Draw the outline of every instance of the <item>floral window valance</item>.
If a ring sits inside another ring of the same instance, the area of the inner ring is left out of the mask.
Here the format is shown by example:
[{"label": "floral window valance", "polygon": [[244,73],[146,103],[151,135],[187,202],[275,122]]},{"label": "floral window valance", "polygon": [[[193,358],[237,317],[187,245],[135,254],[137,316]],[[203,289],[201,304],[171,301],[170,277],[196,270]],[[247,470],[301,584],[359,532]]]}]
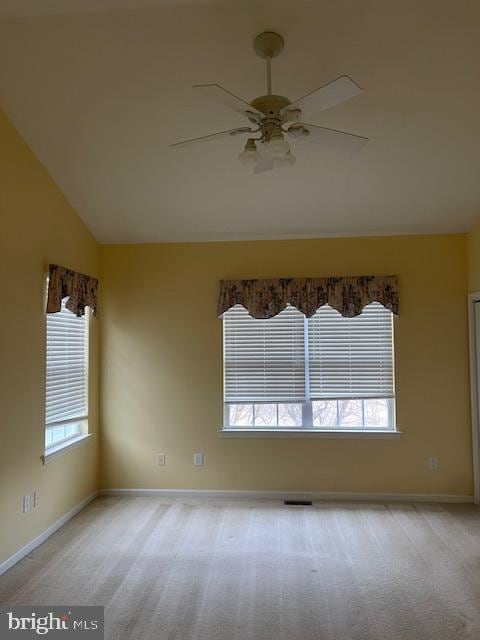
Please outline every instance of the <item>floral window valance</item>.
[{"label": "floral window valance", "polygon": [[82,274],[58,265],[50,264],[49,269],[48,297],[47,302],[47,313],[55,313],[61,310],[62,299],[68,297],[65,307],[77,316],[83,316],[85,313],[85,307],[90,306],[94,316],[97,317],[97,302],[98,280],[88,275]]},{"label": "floral window valance", "polygon": [[289,304],[295,307],[309,317],[313,316],[319,307],[328,304],[345,317],[354,317],[360,315],[365,306],[376,301],[398,316],[399,310],[398,284],[396,276],[351,276],[347,277],[266,279],[252,280],[225,280],[220,282],[220,291],[218,305],[218,316],[237,304],[244,306],[252,317],[260,319],[270,318],[278,314]]}]

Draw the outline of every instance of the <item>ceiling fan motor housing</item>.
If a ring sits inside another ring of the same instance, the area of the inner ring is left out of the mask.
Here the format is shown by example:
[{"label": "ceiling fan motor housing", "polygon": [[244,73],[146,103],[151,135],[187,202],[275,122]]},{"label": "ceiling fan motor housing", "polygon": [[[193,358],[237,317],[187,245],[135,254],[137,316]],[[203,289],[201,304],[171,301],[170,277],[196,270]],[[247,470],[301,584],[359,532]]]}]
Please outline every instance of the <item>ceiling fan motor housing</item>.
[{"label": "ceiling fan motor housing", "polygon": [[284,96],[274,95],[271,94],[258,97],[251,101],[250,105],[268,117],[274,117],[281,121],[282,119],[280,112],[283,108],[289,105],[290,101]]},{"label": "ceiling fan motor housing", "polygon": [[249,115],[250,121],[258,126],[261,132],[263,141],[268,141],[274,133],[283,133],[282,126],[288,118],[285,114],[280,112],[291,103],[286,97],[277,95],[269,94],[254,99],[250,104],[256,111],[262,113],[263,117],[257,113]]}]

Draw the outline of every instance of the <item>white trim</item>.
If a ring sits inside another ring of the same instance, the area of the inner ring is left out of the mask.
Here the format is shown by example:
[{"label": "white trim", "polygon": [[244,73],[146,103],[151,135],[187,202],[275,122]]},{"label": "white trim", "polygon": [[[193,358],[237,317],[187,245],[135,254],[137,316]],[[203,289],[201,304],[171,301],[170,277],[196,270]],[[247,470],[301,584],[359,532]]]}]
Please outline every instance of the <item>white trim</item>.
[{"label": "white trim", "polygon": [[282,428],[274,429],[262,429],[258,428],[252,429],[231,428],[227,429],[219,429],[217,432],[220,437],[225,438],[312,438],[335,439],[398,439],[402,436],[402,432],[397,430],[385,430],[377,429],[373,430],[361,429],[350,430],[346,429],[327,430],[323,429],[314,429],[305,427],[293,429]]},{"label": "white trim", "polygon": [[81,434],[75,437],[59,443],[59,444],[48,448],[45,452],[45,454],[41,456],[44,465],[47,464],[60,455],[68,451],[86,443],[92,436],[91,432],[86,434]]},{"label": "white trim", "polygon": [[239,498],[246,499],[311,500],[385,502],[415,502],[438,503],[473,503],[473,497],[466,495],[444,494],[375,493],[343,492],[320,492],[312,491],[300,492],[276,491],[212,490],[172,489],[150,489],[115,488],[100,490],[100,495],[109,496],[150,497],[179,498],[219,498],[228,499]]},{"label": "white trim", "polygon": [[480,292],[475,292],[468,295],[469,342],[470,379],[471,414],[472,432],[473,467],[474,481],[474,500],[475,504],[480,504],[480,424],[479,391],[480,387],[478,377],[478,368],[479,364],[477,360],[476,335],[475,303],[480,302]]},{"label": "white trim", "polygon": [[0,565],[0,576],[7,571],[37,547],[48,539],[53,534],[83,509],[98,496],[98,491],[95,491],[58,520],[51,525],[38,536],[22,547]]}]

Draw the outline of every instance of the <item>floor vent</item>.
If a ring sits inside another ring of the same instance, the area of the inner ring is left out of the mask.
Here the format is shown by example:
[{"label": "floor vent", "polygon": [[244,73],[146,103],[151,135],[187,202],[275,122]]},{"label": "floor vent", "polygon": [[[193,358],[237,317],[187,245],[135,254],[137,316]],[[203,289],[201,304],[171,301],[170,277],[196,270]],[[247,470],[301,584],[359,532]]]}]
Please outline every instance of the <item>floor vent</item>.
[{"label": "floor vent", "polygon": [[300,500],[285,500],[283,505],[292,506],[312,506],[312,501]]}]

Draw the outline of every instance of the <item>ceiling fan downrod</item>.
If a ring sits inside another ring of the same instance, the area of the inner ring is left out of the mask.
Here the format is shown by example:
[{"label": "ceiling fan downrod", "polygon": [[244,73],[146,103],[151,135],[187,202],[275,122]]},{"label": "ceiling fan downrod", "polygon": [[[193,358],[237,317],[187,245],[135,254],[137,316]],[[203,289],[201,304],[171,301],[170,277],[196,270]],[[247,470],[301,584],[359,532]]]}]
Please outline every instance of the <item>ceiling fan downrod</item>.
[{"label": "ceiling fan downrod", "polygon": [[266,59],[266,65],[267,85],[267,95],[271,95],[272,93],[271,69],[271,58],[269,55]]},{"label": "ceiling fan downrod", "polygon": [[274,32],[263,32],[256,37],[254,41],[254,48],[258,56],[266,60],[267,90],[267,95],[272,95],[271,69],[271,60],[282,52],[284,45],[284,40],[280,35]]}]

